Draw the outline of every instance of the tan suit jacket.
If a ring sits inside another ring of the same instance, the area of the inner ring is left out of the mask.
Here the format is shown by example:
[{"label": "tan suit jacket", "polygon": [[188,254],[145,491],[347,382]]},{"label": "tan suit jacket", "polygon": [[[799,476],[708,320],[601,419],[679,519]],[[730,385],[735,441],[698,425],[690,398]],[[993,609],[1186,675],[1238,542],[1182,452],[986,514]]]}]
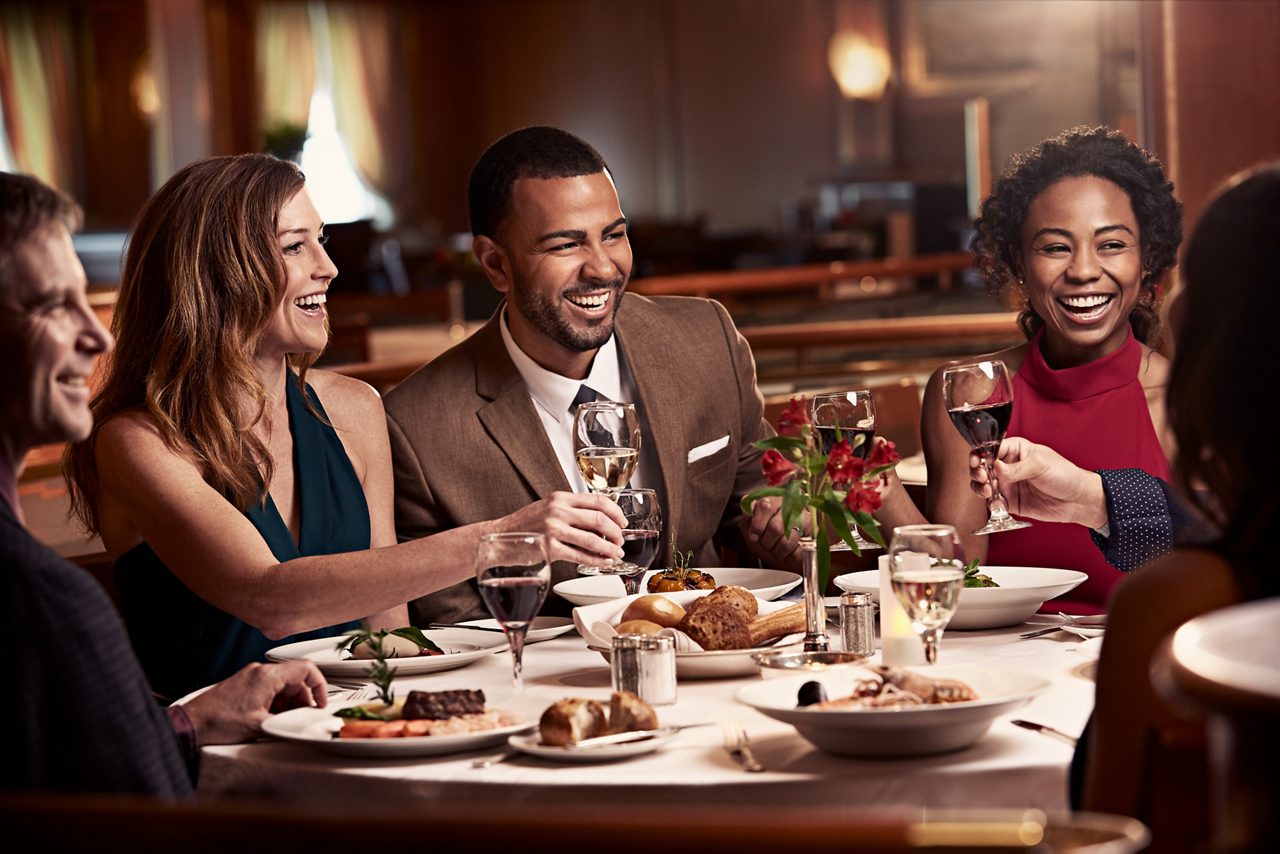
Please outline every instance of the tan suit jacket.
[{"label": "tan suit jacket", "polygon": [[[630,368],[639,399],[635,401],[643,432],[642,455],[656,454],[659,493],[664,519],[663,547],[654,566],[667,565],[671,531],[681,551],[695,551],[695,566],[719,565],[716,535],[736,532],[742,495],[764,484],[756,441],[773,433],[762,417],[763,401],[756,386],[754,361],[748,346],[722,305],[705,299],[625,295],[614,328],[622,358]],[[410,376],[387,395],[385,402],[395,472],[397,533],[402,541],[462,525],[502,517],[556,491],[570,489],[521,377],[504,347],[497,314],[480,330]],[[418,625],[488,616],[471,580],[410,603],[412,617]],[[727,437],[727,446],[690,463],[690,451]],[[553,568],[553,583],[575,575],[573,565],[558,562]]]}]

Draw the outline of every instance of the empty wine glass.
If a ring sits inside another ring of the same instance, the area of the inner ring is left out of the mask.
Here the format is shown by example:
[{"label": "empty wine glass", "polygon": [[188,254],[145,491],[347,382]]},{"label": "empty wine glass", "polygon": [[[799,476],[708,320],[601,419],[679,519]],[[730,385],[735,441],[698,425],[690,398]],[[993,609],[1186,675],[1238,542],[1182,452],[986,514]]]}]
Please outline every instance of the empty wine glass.
[{"label": "empty wine glass", "polygon": [[[840,439],[847,439],[852,447],[854,456],[865,460],[870,452],[875,436],[876,415],[873,397],[869,390],[852,390],[854,391],[814,394],[811,404],[811,416],[814,428],[824,454],[828,454]],[[851,527],[851,534],[860,551],[878,550],[880,546],[863,538],[855,525]],[[849,547],[840,536],[834,536],[830,538],[832,551],[850,551]]]},{"label": "empty wine glass", "polygon": [[591,491],[614,497],[629,481],[636,467],[641,443],[641,434],[634,404],[610,401],[595,401],[580,404],[576,410],[573,435],[576,460],[586,485]]},{"label": "empty wine glass", "polygon": [[944,402],[953,423],[979,460],[988,477],[992,492],[988,503],[989,517],[985,525],[971,532],[974,536],[1029,527],[1031,523],[1016,519],[1008,513],[1006,502],[1000,492],[993,464],[1011,419],[1013,404],[1013,387],[1006,365],[1001,360],[988,360],[975,363],[963,364],[945,368],[943,375]]},{"label": "empty wine glass", "polygon": [[518,694],[523,692],[522,657],[526,634],[529,626],[536,616],[549,590],[551,577],[546,540],[542,534],[517,532],[489,534],[481,537],[477,549],[475,572],[481,598],[506,635],[513,659],[513,687]]},{"label": "empty wine glass", "polygon": [[964,582],[964,572],[956,531],[951,525],[910,525],[895,528],[889,550],[891,585],[895,596],[905,610],[915,632],[921,637],[927,663],[936,662],[938,644],[945,628],[954,614]]}]

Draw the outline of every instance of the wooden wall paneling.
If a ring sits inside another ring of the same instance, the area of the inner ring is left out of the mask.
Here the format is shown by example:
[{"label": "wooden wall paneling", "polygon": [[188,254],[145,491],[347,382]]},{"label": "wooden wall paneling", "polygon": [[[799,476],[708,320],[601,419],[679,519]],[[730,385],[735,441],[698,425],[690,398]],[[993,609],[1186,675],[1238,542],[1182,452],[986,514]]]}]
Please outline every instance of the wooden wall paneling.
[{"label": "wooden wall paneling", "polygon": [[1184,204],[1187,233],[1217,185],[1232,174],[1259,162],[1280,158],[1280,0],[1165,0],[1162,5],[1165,44],[1166,84],[1172,78],[1165,118],[1168,152],[1178,196]]},{"label": "wooden wall paneling", "polygon": [[227,155],[259,151],[262,147],[261,129],[257,127],[258,95],[256,88],[256,62],[254,16],[257,0],[206,0],[205,10],[209,60],[212,155]]}]

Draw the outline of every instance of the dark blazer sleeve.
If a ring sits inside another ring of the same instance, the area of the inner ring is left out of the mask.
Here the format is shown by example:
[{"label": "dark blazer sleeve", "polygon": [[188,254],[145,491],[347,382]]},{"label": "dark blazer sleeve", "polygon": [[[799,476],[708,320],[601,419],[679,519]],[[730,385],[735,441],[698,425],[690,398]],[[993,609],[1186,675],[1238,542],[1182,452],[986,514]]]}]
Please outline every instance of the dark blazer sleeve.
[{"label": "dark blazer sleeve", "polygon": [[0,711],[0,746],[6,758],[0,765],[0,789],[132,793],[174,798],[190,795],[193,787],[172,727],[152,696],[116,611],[100,586],[80,568],[67,562],[35,540],[11,518],[0,518],[0,594],[5,628],[18,647],[9,667],[17,682],[17,694]]},{"label": "dark blazer sleeve", "polygon": [[737,329],[725,308],[718,303],[713,302],[732,356],[738,395],[740,401],[741,439],[732,499],[725,509],[724,524],[733,525],[742,515],[741,498],[750,492],[766,485],[761,466],[762,451],[754,447],[754,442],[773,436],[775,431],[763,418],[764,400],[758,388],[754,358],[748,343]]}]

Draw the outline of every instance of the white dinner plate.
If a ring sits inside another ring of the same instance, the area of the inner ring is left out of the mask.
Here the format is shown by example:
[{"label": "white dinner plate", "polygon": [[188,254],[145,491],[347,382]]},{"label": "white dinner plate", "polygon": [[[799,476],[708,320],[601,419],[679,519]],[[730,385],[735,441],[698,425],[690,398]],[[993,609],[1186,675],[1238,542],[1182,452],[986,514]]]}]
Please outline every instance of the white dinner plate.
[{"label": "white dinner plate", "polygon": [[[715,578],[717,585],[741,586],[751,591],[761,600],[770,601],[778,598],[799,584],[802,578],[796,573],[770,569],[713,567],[704,570]],[[552,588],[558,595],[577,606],[597,604],[626,596],[625,587],[621,578],[610,575],[579,576],[560,582]],[[647,593],[647,581],[656,571],[649,571],[641,581],[641,593]]]},{"label": "white dinner plate", "polygon": [[[562,635],[574,630],[574,623],[570,617],[550,616],[540,616],[535,618],[526,635],[526,645],[551,639]],[[458,625],[472,625],[480,627],[497,629],[500,633],[501,629],[497,621],[493,619],[481,619],[463,622]],[[505,638],[505,635],[495,634],[494,637]]]},{"label": "white dinner plate", "polygon": [[311,708],[294,709],[267,718],[262,725],[263,732],[275,738],[305,744],[335,754],[354,756],[393,758],[438,755],[474,750],[502,743],[511,735],[536,725],[543,703],[510,696],[488,706],[512,713],[520,719],[518,723],[490,730],[452,735],[373,739],[339,739],[334,736],[342,728],[343,720],[333,715],[336,710],[356,703],[335,704],[323,709]]},{"label": "white dinner plate", "polygon": [[[388,659],[388,664],[395,669],[397,676],[419,675],[448,670],[464,666],[507,647],[506,635],[471,631],[464,629],[446,629],[442,630],[429,630],[423,633],[444,651],[443,655]],[[348,653],[339,653],[335,648],[340,638],[334,637],[293,643],[271,649],[266,654],[267,660],[276,661],[303,659],[314,661],[324,675],[339,678],[360,678],[368,676],[376,660],[344,658]]]},{"label": "white dinner plate", "polygon": [[1077,653],[1084,656],[1089,659],[1094,660],[1099,659],[1103,641],[1103,637],[1094,637],[1079,644],[1076,648]]},{"label": "white dinner plate", "polygon": [[838,708],[826,709],[796,706],[799,687],[810,680],[822,683],[830,699],[848,695],[863,672],[856,668],[765,680],[740,689],[737,699],[766,715],[794,726],[801,736],[825,752],[841,755],[885,757],[929,755],[962,749],[978,741],[996,718],[1021,706],[1049,685],[1049,681],[1034,675],[989,670],[965,665],[937,665],[925,668],[912,668],[931,677],[958,679],[973,688],[981,699],[947,704],[885,709]]},{"label": "white dinner plate", "polygon": [[[964,588],[961,592],[957,609],[946,629],[987,629],[1020,624],[1035,613],[1046,601],[1069,591],[1088,579],[1085,573],[1072,570],[1036,567],[983,566],[979,571],[988,575],[1000,586],[992,588]],[[846,591],[871,593],[874,601],[879,602],[879,570],[868,570],[837,576],[834,580],[836,586]]]},{"label": "white dinner plate", "polygon": [[679,731],[643,740],[577,750],[543,744],[539,733],[531,732],[511,735],[508,739],[509,746],[523,753],[552,761],[570,763],[592,763],[608,761],[614,761],[657,751],[679,736]]}]

